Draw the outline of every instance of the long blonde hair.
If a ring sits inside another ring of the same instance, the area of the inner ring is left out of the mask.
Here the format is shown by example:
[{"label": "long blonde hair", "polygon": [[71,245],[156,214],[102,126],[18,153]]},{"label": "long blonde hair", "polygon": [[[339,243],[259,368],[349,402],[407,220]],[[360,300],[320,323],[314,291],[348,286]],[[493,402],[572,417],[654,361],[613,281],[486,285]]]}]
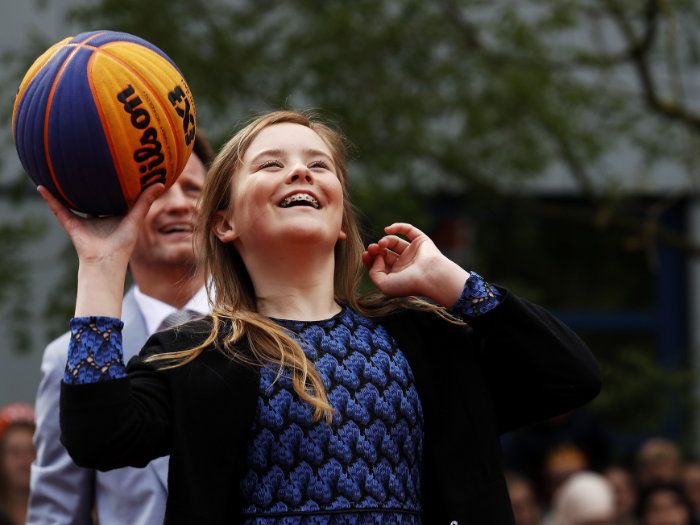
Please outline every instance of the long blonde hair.
[{"label": "long blonde hair", "polygon": [[[195,231],[199,257],[199,267],[206,277],[207,289],[213,308],[211,314],[213,322],[211,331],[204,342],[192,349],[150,357],[150,361],[169,361],[165,368],[180,366],[191,361],[223,335],[221,351],[238,361],[257,366],[263,366],[270,363],[278,366],[278,377],[286,370],[291,374],[293,387],[299,397],[314,406],[314,418],[318,420],[323,417],[330,423],[333,416],[333,409],[329,402],[318,372],[293,337],[280,325],[257,312],[256,295],[251,279],[241,257],[232,243],[224,243],[213,232],[217,211],[229,209],[231,201],[231,179],[241,165],[245,153],[252,142],[263,129],[276,124],[291,123],[308,127],[318,134],[330,149],[343,190],[344,198],[342,228],[347,235],[346,239],[335,244],[334,299],[340,304],[345,304],[364,315],[372,317],[383,316],[405,307],[432,311],[452,322],[459,322],[439,306],[416,298],[390,298],[378,293],[359,296],[358,287],[364,269],[361,258],[364,247],[348,192],[346,163],[347,142],[343,135],[311,115],[289,111],[276,111],[255,119],[232,137],[223,147],[212,163],[203,189]],[[249,352],[241,352],[240,342],[246,340]]]}]

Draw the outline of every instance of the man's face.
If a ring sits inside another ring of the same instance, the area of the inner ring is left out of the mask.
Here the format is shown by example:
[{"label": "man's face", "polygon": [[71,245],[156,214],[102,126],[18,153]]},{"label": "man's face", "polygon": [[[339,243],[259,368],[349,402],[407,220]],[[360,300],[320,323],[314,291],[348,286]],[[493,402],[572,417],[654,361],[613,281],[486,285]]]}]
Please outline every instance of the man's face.
[{"label": "man's face", "polygon": [[131,265],[168,266],[194,266],[196,259],[194,253],[192,234],[198,202],[204,184],[206,169],[196,154],[192,153],[182,173],[173,185],[153,203],[143,223],[131,260]]}]

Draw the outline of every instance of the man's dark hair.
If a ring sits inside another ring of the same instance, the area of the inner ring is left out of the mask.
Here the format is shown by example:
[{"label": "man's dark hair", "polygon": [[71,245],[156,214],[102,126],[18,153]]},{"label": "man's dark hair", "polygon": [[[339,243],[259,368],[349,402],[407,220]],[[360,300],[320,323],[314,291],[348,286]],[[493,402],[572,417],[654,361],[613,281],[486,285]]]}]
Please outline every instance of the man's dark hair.
[{"label": "man's dark hair", "polygon": [[199,129],[197,129],[193,151],[204,165],[208,169],[215,156],[212,148],[204,133]]}]

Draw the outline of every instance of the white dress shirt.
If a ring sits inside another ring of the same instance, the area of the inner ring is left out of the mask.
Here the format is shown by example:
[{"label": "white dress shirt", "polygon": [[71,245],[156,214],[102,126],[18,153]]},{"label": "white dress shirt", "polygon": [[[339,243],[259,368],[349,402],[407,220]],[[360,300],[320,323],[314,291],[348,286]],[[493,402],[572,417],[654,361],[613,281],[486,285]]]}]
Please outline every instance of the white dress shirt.
[{"label": "white dress shirt", "polygon": [[[140,291],[137,285],[134,288],[134,297],[144,319],[149,335],[152,335],[158,328],[168,315],[178,310],[174,307],[168,304],[147,295]],[[205,287],[202,287],[188,302],[181,310],[191,310],[205,316],[210,312],[207,295]]]}]

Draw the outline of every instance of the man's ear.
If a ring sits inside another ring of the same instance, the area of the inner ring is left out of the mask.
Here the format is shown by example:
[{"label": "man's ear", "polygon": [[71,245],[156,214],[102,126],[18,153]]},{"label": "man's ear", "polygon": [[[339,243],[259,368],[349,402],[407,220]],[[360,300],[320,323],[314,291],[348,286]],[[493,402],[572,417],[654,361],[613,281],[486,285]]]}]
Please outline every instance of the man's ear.
[{"label": "man's ear", "polygon": [[238,238],[238,235],[231,220],[228,216],[228,210],[220,210],[216,212],[213,223],[212,230],[214,233],[222,242],[227,243],[231,242]]}]

